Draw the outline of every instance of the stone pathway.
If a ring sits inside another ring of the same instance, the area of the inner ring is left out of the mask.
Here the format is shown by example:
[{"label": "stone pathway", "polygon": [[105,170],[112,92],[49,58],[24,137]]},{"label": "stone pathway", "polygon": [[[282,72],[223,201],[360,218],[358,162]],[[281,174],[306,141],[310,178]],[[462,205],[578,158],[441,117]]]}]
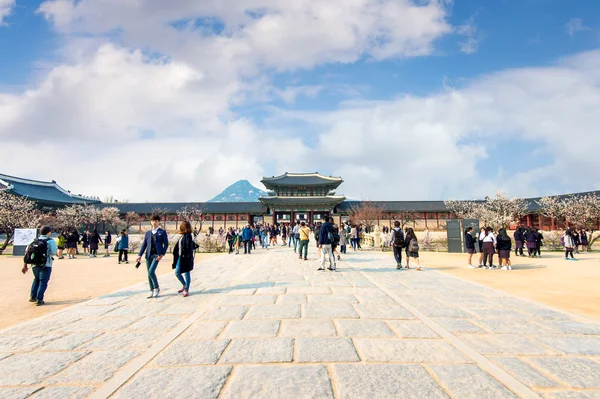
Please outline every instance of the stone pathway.
[{"label": "stone pathway", "polygon": [[141,284],[0,332],[0,398],[332,398],[554,398],[600,398],[600,325],[431,270],[397,271],[390,253],[361,252],[349,254],[339,263],[337,272],[317,272],[317,260],[302,262],[288,249],[276,248],[246,256],[221,256],[197,265],[193,274],[192,295],[185,299],[175,292],[181,287],[173,276],[161,278],[161,297],[147,300],[147,284]]}]

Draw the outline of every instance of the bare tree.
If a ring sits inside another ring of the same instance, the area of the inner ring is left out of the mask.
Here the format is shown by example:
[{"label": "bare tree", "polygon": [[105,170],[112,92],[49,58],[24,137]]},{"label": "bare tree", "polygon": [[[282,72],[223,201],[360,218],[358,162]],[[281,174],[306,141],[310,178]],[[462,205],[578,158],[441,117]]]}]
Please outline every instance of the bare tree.
[{"label": "bare tree", "polygon": [[370,230],[381,220],[384,218],[384,208],[381,203],[369,201],[362,201],[357,205],[353,204],[350,208],[349,217],[352,224],[361,224]]},{"label": "bare tree", "polygon": [[402,229],[404,229],[405,226],[410,223],[414,223],[417,221],[418,217],[418,213],[414,211],[404,210],[403,211],[395,212],[391,218],[391,221],[396,222],[394,221],[399,221]]},{"label": "bare tree", "polygon": [[2,254],[14,236],[15,229],[22,228],[38,228],[41,215],[40,211],[36,208],[36,204],[24,197],[14,195],[5,190],[0,192],[0,231],[6,235],[5,241],[0,248],[0,254]]},{"label": "bare tree", "polygon": [[204,220],[204,214],[205,210],[197,204],[192,205],[186,205],[181,209],[177,211],[177,214],[180,219],[183,220],[189,221],[194,229],[201,231]]}]

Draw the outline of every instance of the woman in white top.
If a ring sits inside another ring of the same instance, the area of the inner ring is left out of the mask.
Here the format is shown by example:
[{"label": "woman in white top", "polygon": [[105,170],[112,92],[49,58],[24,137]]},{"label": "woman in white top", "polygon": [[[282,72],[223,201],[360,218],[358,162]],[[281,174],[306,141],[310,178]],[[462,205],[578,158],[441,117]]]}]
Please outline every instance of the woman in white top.
[{"label": "woman in white top", "polygon": [[482,240],[483,244],[483,267],[486,268],[488,259],[489,259],[489,269],[493,269],[495,267],[493,264],[493,256],[495,252],[496,238],[491,227],[486,227],[484,236]]},{"label": "woman in white top", "polygon": [[564,235],[563,236],[563,244],[565,248],[565,260],[569,260],[569,253],[571,257],[574,261],[578,260],[574,257],[573,252],[575,245],[575,240],[573,236],[573,233],[571,229],[567,229]]}]

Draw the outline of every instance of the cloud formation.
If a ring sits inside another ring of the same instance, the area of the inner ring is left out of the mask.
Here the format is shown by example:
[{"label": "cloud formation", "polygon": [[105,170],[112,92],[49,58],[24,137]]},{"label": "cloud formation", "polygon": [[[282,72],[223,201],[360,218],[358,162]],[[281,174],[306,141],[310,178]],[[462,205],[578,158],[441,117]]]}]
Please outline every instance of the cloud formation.
[{"label": "cloud formation", "polygon": [[4,25],[5,24],[4,19],[12,13],[13,8],[15,5],[15,0],[0,0],[0,27]]},{"label": "cloud formation", "polygon": [[[246,178],[257,185],[262,175],[309,171],[342,176],[346,182],[338,190],[351,198],[392,199],[479,198],[500,188],[514,195],[538,195],[551,186],[573,191],[597,188],[600,178],[586,172],[600,167],[595,151],[600,145],[597,110],[600,106],[600,52],[590,52],[559,60],[555,65],[499,71],[469,80],[460,88],[446,88],[421,96],[402,95],[388,101],[348,100],[327,111],[304,109],[277,109],[275,99],[291,105],[302,95],[313,99],[332,89],[325,84],[277,86],[271,78],[279,72],[292,72],[328,64],[420,56],[433,53],[436,39],[457,30],[447,23],[445,2],[345,0],[344,7],[327,7],[327,3],[310,1],[234,0],[230,2],[177,0],[165,11],[158,0],[137,2],[56,0],[45,2],[39,10],[67,40],[63,60],[29,88],[17,93],[0,93],[0,155],[5,173],[56,181],[77,193],[137,201],[195,201],[208,199],[238,179]],[[547,166],[532,166],[528,159],[498,158],[493,146],[506,141],[547,155]],[[504,175],[499,168],[505,163],[517,163],[515,174]],[[240,106],[259,109],[262,116],[238,113]],[[476,27],[463,32],[476,35]]]},{"label": "cloud formation", "polygon": [[573,18],[569,20],[569,21],[565,26],[565,30],[568,35],[572,37],[578,32],[589,30],[589,28],[585,26],[584,27],[583,20],[580,18]]}]

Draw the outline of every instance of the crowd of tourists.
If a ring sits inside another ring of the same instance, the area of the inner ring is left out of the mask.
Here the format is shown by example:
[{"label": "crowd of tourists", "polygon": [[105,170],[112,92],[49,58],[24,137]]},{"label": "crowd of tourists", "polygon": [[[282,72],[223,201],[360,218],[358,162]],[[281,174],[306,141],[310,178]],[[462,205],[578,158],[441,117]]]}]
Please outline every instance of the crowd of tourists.
[{"label": "crowd of tourists", "polygon": [[[513,249],[512,239],[508,234],[506,229],[502,228],[496,232],[490,227],[482,227],[477,234],[471,226],[464,231],[465,245],[468,255],[468,268],[475,268],[512,270],[510,256]],[[540,258],[544,237],[542,233],[537,228],[518,226],[513,235],[515,256],[527,256],[531,258]],[[577,260],[573,253],[579,253],[579,248],[586,254],[588,249],[588,232],[584,229],[569,229],[565,230],[561,238],[561,243],[565,251],[565,260]],[[477,267],[472,264],[473,255],[479,252],[479,263]],[[493,260],[495,254],[498,254],[499,264],[495,266]],[[527,249],[527,255],[524,254],[524,249]]]}]

